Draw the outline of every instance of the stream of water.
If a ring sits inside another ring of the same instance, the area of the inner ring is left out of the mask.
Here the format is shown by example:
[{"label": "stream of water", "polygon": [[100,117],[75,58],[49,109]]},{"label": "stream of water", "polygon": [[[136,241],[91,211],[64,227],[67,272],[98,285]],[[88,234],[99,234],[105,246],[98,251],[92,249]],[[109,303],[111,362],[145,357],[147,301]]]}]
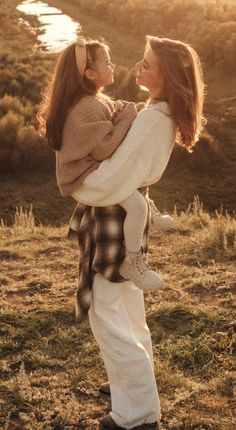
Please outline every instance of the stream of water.
[{"label": "stream of water", "polygon": [[77,34],[80,27],[80,24],[71,19],[70,17],[62,13],[62,11],[54,7],[50,7],[48,4],[41,1],[29,0],[24,0],[16,9],[26,14],[26,20],[27,26],[31,25],[27,22],[27,15],[32,15],[36,16],[40,24],[39,28],[41,32],[38,36],[38,40],[42,43],[44,48],[50,52],[56,52],[60,51],[65,48],[68,44],[74,42]]}]

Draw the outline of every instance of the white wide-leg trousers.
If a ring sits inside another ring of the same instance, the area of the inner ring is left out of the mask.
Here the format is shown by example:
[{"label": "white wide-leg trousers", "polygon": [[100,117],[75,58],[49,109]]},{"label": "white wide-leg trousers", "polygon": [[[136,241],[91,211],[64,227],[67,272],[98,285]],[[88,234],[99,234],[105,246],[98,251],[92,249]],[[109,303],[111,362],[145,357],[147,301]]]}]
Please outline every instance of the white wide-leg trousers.
[{"label": "white wide-leg trousers", "polygon": [[130,281],[119,283],[111,283],[99,274],[95,274],[92,295],[92,301],[89,313],[90,325],[101,352],[105,365],[111,389],[111,396],[112,410],[110,414],[116,424],[127,429],[146,423],[151,423],[160,420],[160,405],[153,368],[153,361],[152,346],[149,328],[146,323],[143,292]]}]

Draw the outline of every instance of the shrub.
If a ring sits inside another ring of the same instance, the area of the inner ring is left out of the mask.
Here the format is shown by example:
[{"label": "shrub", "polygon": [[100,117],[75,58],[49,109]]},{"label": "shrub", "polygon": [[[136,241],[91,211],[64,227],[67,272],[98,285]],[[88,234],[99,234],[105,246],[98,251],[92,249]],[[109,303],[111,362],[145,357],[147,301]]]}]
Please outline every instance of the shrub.
[{"label": "shrub", "polygon": [[230,215],[226,212],[224,215],[222,210],[221,212],[216,211],[215,216],[211,216],[203,209],[203,205],[200,201],[199,197],[195,196],[193,201],[185,212],[183,211],[178,215],[176,207],[174,213],[174,228],[180,231],[193,231],[197,229],[196,239],[190,244],[190,248],[192,248],[196,251],[206,254],[210,257],[217,257],[217,255],[223,256],[227,258],[236,258],[236,214]]},{"label": "shrub", "polygon": [[214,254],[218,252],[223,252],[231,257],[236,256],[236,217],[234,213],[233,217],[226,213],[226,215],[216,212],[216,217],[211,219],[211,221],[208,227],[204,232],[201,238],[200,242],[202,249]]},{"label": "shrub", "polygon": [[0,119],[0,144],[1,148],[6,147],[10,149],[14,148],[16,145],[17,137],[19,130],[23,127],[24,123],[24,117],[21,115],[12,111],[9,111],[8,113],[1,118]]},{"label": "shrub", "polygon": [[32,205],[31,205],[29,210],[21,208],[23,207],[21,205],[20,208],[16,207],[16,211],[14,220],[14,224],[13,227],[16,228],[20,228],[28,230],[33,231],[35,226],[35,219],[33,213],[33,209]]},{"label": "shrub", "polygon": [[24,108],[20,100],[16,97],[10,96],[12,95],[5,94],[3,98],[0,99],[0,116],[6,115],[5,114],[9,111],[17,112],[18,113],[22,113],[24,109]]},{"label": "shrub", "polygon": [[209,214],[203,209],[203,204],[200,200],[198,195],[196,195],[193,200],[188,207],[186,211],[181,211],[180,215],[177,214],[176,207],[174,212],[175,224],[176,229],[189,229],[191,230],[207,228],[211,222],[211,218]]}]

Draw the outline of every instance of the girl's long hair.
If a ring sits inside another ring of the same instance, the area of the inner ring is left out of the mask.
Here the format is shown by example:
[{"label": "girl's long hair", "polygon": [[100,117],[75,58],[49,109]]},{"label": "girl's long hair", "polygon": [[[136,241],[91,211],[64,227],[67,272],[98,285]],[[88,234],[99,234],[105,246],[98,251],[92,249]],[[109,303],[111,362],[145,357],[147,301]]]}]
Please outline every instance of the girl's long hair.
[{"label": "girl's long hair", "polygon": [[[53,76],[43,96],[43,101],[39,109],[37,116],[39,123],[39,131],[40,135],[46,138],[50,146],[55,150],[59,150],[62,143],[62,135],[63,129],[67,115],[72,107],[85,95],[95,95],[97,91],[95,83],[80,75],[76,62],[75,49],[76,44],[72,43],[59,56]],[[107,45],[96,40],[86,41],[87,61],[86,68],[92,68],[97,58],[97,52],[98,48],[108,49]]]},{"label": "girl's long hair", "polygon": [[177,40],[173,40],[166,38],[162,38],[150,36],[146,36],[147,46],[150,46],[156,55],[160,69],[160,72],[164,82],[161,98],[169,103],[171,114],[177,127],[177,131],[176,142],[191,152],[198,139],[205,121],[203,117],[203,110],[204,88],[202,68],[198,54],[190,45]]}]

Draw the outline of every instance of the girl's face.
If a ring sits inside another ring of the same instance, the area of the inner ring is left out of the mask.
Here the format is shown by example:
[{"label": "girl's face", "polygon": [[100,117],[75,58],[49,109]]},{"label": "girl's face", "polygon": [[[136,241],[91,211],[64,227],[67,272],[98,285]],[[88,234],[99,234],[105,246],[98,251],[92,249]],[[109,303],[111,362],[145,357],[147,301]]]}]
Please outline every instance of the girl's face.
[{"label": "girl's face", "polygon": [[111,61],[109,53],[107,49],[103,48],[98,48],[97,53],[97,59],[93,69],[92,79],[96,84],[97,88],[105,87],[110,85],[113,84],[114,80],[114,70],[115,66],[114,65]]},{"label": "girl's face", "polygon": [[149,45],[145,50],[144,55],[142,60],[135,65],[137,74],[136,75],[136,83],[145,87],[149,90],[151,94],[155,95],[157,97],[161,93],[163,86],[163,79],[160,72],[160,68],[157,56]]}]

